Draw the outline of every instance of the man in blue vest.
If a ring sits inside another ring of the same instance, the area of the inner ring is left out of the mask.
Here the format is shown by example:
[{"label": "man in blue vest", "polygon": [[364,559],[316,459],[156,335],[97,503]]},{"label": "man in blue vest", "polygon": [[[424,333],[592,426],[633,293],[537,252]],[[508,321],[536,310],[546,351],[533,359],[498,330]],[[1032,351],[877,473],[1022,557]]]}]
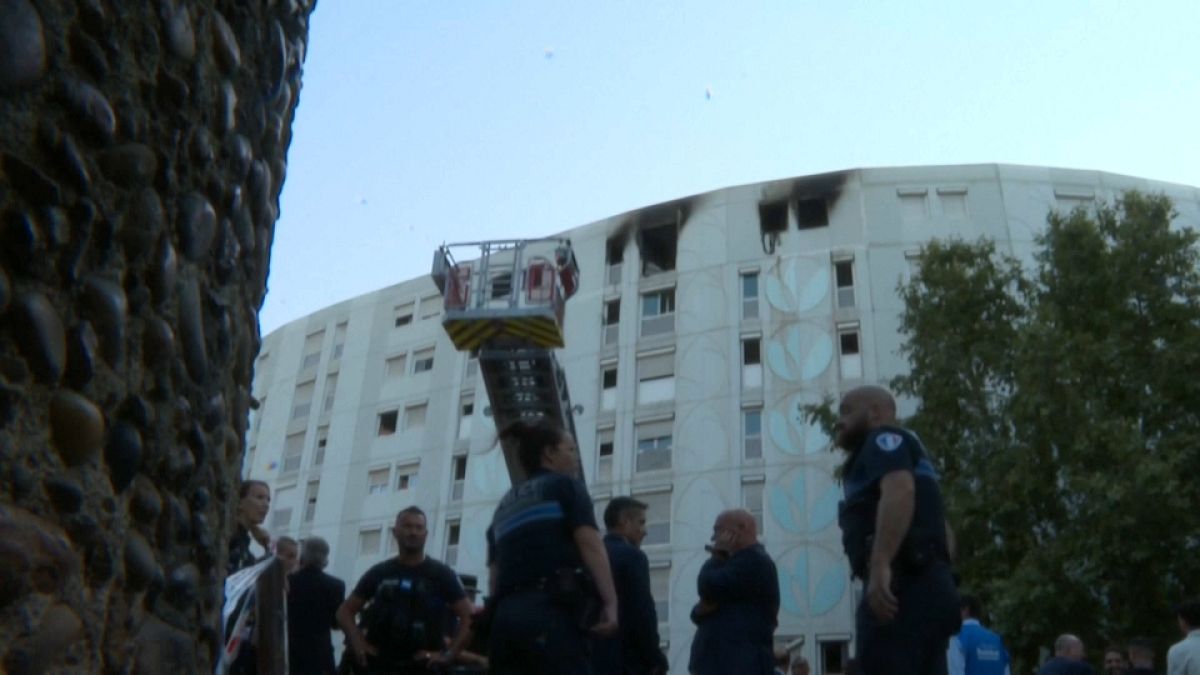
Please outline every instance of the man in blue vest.
[{"label": "man in blue vest", "polygon": [[979,619],[982,614],[980,601],[977,597],[970,595],[961,595],[962,628],[959,633],[950,640],[947,659],[949,675],[1010,675],[1010,662],[1009,655],[1000,636],[982,625]]}]

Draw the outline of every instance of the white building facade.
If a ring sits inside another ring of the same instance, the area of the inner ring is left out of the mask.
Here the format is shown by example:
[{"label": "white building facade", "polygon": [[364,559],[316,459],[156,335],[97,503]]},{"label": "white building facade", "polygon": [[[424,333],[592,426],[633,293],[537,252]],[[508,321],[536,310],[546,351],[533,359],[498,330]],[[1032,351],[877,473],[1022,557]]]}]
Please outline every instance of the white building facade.
[{"label": "white building facade", "polygon": [[[970,165],[853,170],[722,189],[634,211],[566,231],[581,267],[580,291],[567,303],[566,347],[557,354],[569,381],[582,460],[599,519],[608,498],[630,494],[650,504],[646,551],[672,671],[684,672],[694,627],[687,616],[697,597],[695,581],[715,517],[722,510],[743,506],[759,517],[762,540],[778,566],[782,598],[777,635],[781,643],[800,637],[815,673],[840,673],[851,641],[858,584],[851,582],[836,521],[840,489],[832,474],[840,459],[823,432],[805,423],[799,407],[864,383],[885,383],[908,366],[898,355],[901,304],[895,288],[913,271],[921,244],[938,237],[991,238],[1003,250],[1028,261],[1048,211],[1112,200],[1127,188],[1166,193],[1174,200],[1182,223],[1200,223],[1200,189],[1099,172],[1002,165]],[[396,552],[389,530],[397,511],[414,503],[429,513],[429,554],[486,583],[485,531],[508,482],[476,362],[455,350],[441,327],[442,300],[430,279],[421,277],[322,309],[266,335],[257,364],[253,392],[262,405],[252,413],[244,475],[269,482],[274,493],[268,527],[274,536],[322,536],[333,548],[329,572],[353,584],[369,566]]]}]

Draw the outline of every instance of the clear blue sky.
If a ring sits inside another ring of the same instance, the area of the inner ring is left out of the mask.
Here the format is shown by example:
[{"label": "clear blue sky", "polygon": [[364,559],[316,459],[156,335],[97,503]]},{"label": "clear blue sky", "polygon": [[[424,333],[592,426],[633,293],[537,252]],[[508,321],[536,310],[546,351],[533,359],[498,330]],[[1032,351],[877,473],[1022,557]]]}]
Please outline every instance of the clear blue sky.
[{"label": "clear blue sky", "polygon": [[442,241],[541,236],[659,201],[736,184],[860,166],[1004,162],[1098,169],[1200,186],[1200,1],[1036,1],[820,0],[767,2],[616,0],[594,2],[442,0],[320,0],[314,16],[261,323],[264,333],[329,304],[427,273],[433,250]]}]

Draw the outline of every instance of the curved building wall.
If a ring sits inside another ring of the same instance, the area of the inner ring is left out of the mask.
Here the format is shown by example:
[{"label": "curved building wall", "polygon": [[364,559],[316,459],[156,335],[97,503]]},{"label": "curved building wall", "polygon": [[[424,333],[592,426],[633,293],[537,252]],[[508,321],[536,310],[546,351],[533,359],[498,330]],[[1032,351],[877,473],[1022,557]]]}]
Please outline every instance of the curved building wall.
[{"label": "curved building wall", "polygon": [[[816,672],[836,672],[835,654],[852,636],[857,585],[850,580],[835,519],[841,491],[832,476],[837,460],[824,433],[804,423],[798,407],[863,383],[885,382],[907,367],[897,355],[900,303],[895,286],[909,274],[920,245],[934,237],[991,238],[1019,257],[1028,258],[1048,212],[1110,199],[1130,188],[1165,192],[1175,200],[1183,222],[1200,221],[1197,189],[1096,172],[998,165],[853,170],[723,189],[623,214],[568,231],[582,271],[580,291],[567,305],[566,346],[560,353],[577,413],[578,442],[598,516],[612,495],[632,494],[651,504],[647,552],[672,665],[684,669],[693,631],[688,614],[696,599],[695,581],[716,514],[727,508],[747,506],[761,516],[763,542],[778,564],[781,583],[780,640],[803,636]],[[273,486],[271,533],[325,537],[335,550],[329,571],[353,584],[368,567],[396,551],[388,530],[397,510],[416,503],[429,513],[429,553],[486,582],[484,532],[508,483],[481,381],[469,356],[455,351],[440,326],[440,299],[430,279],[421,277],[331,306],[280,328],[264,338],[253,391],[262,406],[252,415],[245,472]],[[675,256],[663,248],[677,231]]]}]

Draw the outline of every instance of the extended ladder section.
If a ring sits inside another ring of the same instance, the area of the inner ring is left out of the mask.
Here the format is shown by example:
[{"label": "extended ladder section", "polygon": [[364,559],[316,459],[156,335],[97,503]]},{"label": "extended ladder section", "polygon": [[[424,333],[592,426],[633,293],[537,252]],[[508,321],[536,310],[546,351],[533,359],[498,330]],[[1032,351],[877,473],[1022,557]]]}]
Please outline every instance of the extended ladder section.
[{"label": "extended ladder section", "polygon": [[[516,419],[532,419],[545,416],[558,421],[574,435],[573,414],[565,375],[552,350],[565,345],[563,326],[566,300],[577,290],[579,271],[568,239],[496,241],[441,246],[435,254],[432,277],[445,299],[443,325],[458,350],[476,354],[491,406],[491,414],[498,430]],[[527,478],[512,447],[503,448],[509,474],[514,486]],[[450,249],[475,247],[480,257],[457,263]]]}]

